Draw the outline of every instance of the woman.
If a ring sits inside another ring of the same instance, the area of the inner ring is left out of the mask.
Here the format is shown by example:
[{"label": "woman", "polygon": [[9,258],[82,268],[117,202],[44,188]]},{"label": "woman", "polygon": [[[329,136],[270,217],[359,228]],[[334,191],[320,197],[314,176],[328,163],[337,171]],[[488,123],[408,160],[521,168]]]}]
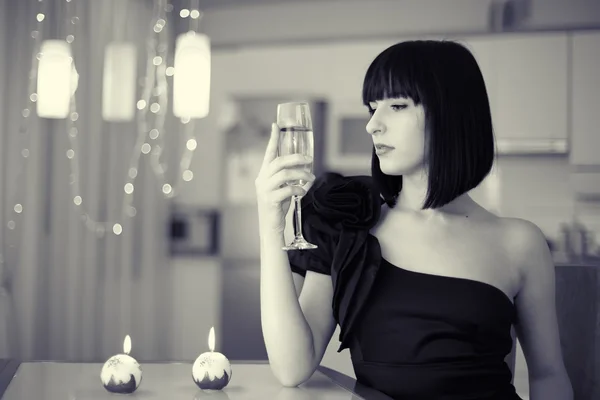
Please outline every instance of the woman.
[{"label": "woman", "polygon": [[[490,108],[482,74],[472,54],[460,44],[447,41],[411,41],[397,44],[383,51],[368,68],[363,86],[363,101],[371,116],[366,128],[373,141],[372,177],[345,177],[331,172],[317,179],[300,168],[306,161],[300,156],[277,157],[278,129],[275,125],[256,184],[261,245],[261,308],[263,333],[272,370],[284,386],[295,386],[307,380],[319,365],[337,323],[340,327],[340,350],[349,348],[357,380],[397,399],[458,399],[519,400],[511,381],[511,372],[504,360],[512,349],[511,328],[514,324],[528,364],[531,400],[571,400],[573,392],[562,360],[554,298],[554,265],[543,234],[534,224],[521,219],[497,217],[479,205],[466,193],[480,184],[490,171],[494,160],[494,143]],[[307,240],[318,245],[318,249],[285,253],[282,249],[290,195],[306,193],[302,188],[281,186],[288,179],[304,179],[312,183],[302,202],[303,231]],[[305,278],[298,298],[293,275]]]}]

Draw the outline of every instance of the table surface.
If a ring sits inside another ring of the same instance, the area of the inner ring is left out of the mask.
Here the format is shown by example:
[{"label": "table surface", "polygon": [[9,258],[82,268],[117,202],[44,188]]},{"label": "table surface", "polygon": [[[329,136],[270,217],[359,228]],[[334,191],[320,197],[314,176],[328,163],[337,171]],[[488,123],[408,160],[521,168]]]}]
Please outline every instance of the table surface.
[{"label": "table surface", "polygon": [[148,399],[193,400],[200,399],[223,400],[360,400],[390,400],[389,397],[358,383],[354,379],[325,367],[320,367],[307,382],[295,388],[285,388],[278,383],[272,373],[268,364],[264,362],[232,362],[232,380],[222,391],[206,392],[199,389],[193,381],[191,375],[192,363],[142,363],[143,375],[139,388],[132,395],[114,395],[105,390],[100,380],[101,363],[37,362],[26,362],[20,363],[9,360],[0,360],[0,395],[2,400],[42,399],[47,400],[114,400],[120,396],[144,400]]}]

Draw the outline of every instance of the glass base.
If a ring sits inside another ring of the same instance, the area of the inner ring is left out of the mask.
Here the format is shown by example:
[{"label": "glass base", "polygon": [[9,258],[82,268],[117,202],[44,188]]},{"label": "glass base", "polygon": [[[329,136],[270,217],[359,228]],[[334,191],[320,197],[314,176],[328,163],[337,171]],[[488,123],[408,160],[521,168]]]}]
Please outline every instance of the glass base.
[{"label": "glass base", "polygon": [[295,250],[305,250],[314,249],[318,248],[318,246],[310,243],[305,240],[305,239],[301,237],[297,237],[288,245],[281,248],[286,251]]}]

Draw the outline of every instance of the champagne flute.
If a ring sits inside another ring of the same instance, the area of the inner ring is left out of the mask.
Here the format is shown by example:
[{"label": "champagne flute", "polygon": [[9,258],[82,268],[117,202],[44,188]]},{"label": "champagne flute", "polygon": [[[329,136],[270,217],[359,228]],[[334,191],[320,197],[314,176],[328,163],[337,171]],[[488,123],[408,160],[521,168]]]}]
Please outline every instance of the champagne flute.
[{"label": "champagne flute", "polygon": [[[314,146],[312,121],[308,104],[304,102],[292,102],[279,104],[277,108],[277,124],[280,129],[278,155],[282,156],[294,154],[301,154],[313,158],[314,156]],[[283,247],[283,250],[298,250],[315,249],[319,247],[305,240],[302,233],[301,208],[301,200],[302,196],[294,195],[293,198],[295,210],[295,237],[289,245]],[[287,185],[304,186],[307,182],[303,180],[293,180],[285,183]],[[313,168],[312,162],[301,167],[311,173]]]}]

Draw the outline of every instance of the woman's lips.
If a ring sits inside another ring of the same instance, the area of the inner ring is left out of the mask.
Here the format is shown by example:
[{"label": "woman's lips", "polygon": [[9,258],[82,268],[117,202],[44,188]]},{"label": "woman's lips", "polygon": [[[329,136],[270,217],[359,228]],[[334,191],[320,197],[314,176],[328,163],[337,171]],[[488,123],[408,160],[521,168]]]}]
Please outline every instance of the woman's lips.
[{"label": "woman's lips", "polygon": [[393,150],[395,148],[393,147],[381,144],[376,144],[375,146],[376,154],[378,155],[382,155],[387,153]]}]

